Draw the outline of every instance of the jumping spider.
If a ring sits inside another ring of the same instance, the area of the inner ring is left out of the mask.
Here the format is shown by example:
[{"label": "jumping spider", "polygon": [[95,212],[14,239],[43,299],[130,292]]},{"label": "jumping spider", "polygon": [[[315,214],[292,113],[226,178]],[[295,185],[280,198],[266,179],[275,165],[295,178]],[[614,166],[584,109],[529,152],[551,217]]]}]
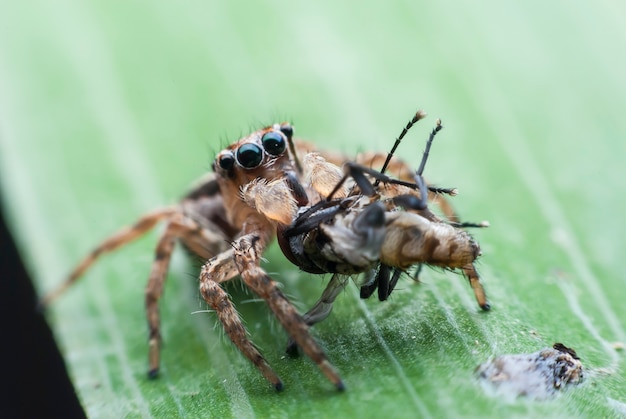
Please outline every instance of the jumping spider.
[{"label": "jumping spider", "polygon": [[[414,229],[421,223],[437,223],[436,228],[429,225],[428,230],[457,228],[455,215],[445,200],[439,202],[448,222],[443,222],[426,208],[426,200],[442,192],[453,193],[449,190],[426,187],[419,172],[417,177],[399,160],[391,160],[391,154],[365,153],[347,165],[356,186],[351,187],[339,166],[348,160],[333,153],[316,153],[311,145],[293,139],[293,127],[286,123],[271,125],[246,136],[217,154],[213,164],[213,174],[202,179],[178,204],[153,211],[143,216],[134,224],[107,238],[79,263],[62,284],[41,299],[42,307],[47,305],[81,277],[101,254],[113,251],[146,233],[162,220],[166,222],[165,230],[159,239],[145,294],[145,304],[149,330],[149,378],[158,376],[161,338],[158,306],[176,239],[205,261],[199,276],[200,295],[216,313],[230,339],[277,390],[282,389],[283,383],[250,340],[241,320],[227,294],[220,284],[239,275],[247,286],[264,299],[296,345],[313,360],[338,390],[344,388],[341,378],[309,331],[309,325],[327,317],[325,311],[320,319],[311,319],[321,311],[314,307],[305,317],[301,316],[275,283],[260,266],[261,256],[277,231],[283,252],[302,269],[311,271],[304,262],[293,258],[293,244],[308,243],[304,237],[323,230],[321,225],[341,225],[358,230],[360,223],[347,222],[353,218],[365,221],[363,225],[367,231],[378,228],[369,216],[380,219],[381,209],[385,226],[380,256],[374,255],[372,264],[364,268],[356,263],[351,269],[356,272],[375,272],[376,285],[380,291],[386,271],[399,272],[416,263],[435,263],[426,259],[396,261],[385,256],[387,243],[409,243],[403,236],[404,227]],[[322,216],[317,227],[314,220],[325,207],[336,213],[331,217]],[[382,173],[391,166],[399,173],[398,180],[389,179]],[[385,162],[380,173],[361,165],[379,163],[383,158]],[[421,209],[410,210],[409,199],[419,199]],[[383,198],[383,192],[394,188],[405,192],[394,192],[391,199]],[[343,288],[328,286],[325,295]],[[375,183],[363,182],[365,175],[373,176]],[[316,273],[334,271],[327,266]],[[310,258],[317,251],[312,248],[307,253]],[[442,261],[440,266],[457,267]],[[413,123],[424,115],[418,112]],[[336,236],[333,245],[341,246]],[[396,211],[401,207],[409,207],[406,211]],[[327,258],[326,254],[320,253],[318,257]]]}]

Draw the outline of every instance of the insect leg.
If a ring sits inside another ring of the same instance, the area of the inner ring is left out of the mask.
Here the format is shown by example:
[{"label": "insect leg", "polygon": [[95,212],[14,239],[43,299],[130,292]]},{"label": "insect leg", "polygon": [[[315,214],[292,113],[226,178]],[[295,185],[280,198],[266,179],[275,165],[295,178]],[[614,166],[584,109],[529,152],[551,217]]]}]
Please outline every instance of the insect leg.
[{"label": "insect leg", "polygon": [[470,285],[474,291],[475,297],[479,305],[482,310],[486,311],[490,310],[491,306],[487,301],[486,294],[482,284],[479,276],[473,264],[471,264],[462,268],[465,275],[468,278]]},{"label": "insect leg", "polygon": [[[390,288],[391,269],[390,265],[380,264],[379,268],[375,275],[375,278],[372,282],[361,287],[360,292],[360,299],[368,299],[374,292],[377,288],[379,301],[385,301],[391,293]],[[395,271],[394,269],[394,279],[395,277]]]},{"label": "insect leg", "polygon": [[309,231],[317,227],[321,223],[333,218],[338,213],[344,209],[341,205],[342,204],[335,201],[320,201],[320,202],[299,215],[296,219],[284,232],[285,237],[292,237]]},{"label": "insect leg", "polygon": [[391,275],[391,267],[382,263],[378,272],[378,295],[379,301],[385,301],[388,297],[388,293],[389,283]]},{"label": "insect leg", "polygon": [[419,168],[416,172],[417,176],[422,176],[424,171],[426,162],[428,158],[430,149],[432,145],[434,139],[437,133],[443,128],[441,120],[437,119],[436,123],[436,127],[432,130],[426,145]]},{"label": "insect leg", "polygon": [[458,194],[458,190],[455,188],[443,188],[435,186],[429,185],[428,188],[429,192],[430,192],[436,195],[439,194],[443,194],[452,196],[456,196]]},{"label": "insect leg", "polygon": [[[320,298],[315,304],[307,313],[302,316],[307,325],[311,326],[322,321],[328,317],[332,310],[334,301],[341,291],[343,291],[349,282],[349,277],[344,275],[337,274],[333,274],[331,279]],[[286,353],[292,355],[296,355],[298,346],[292,337],[290,338],[286,348]]]},{"label": "insect leg", "polygon": [[397,269],[394,269],[393,273],[389,282],[387,296],[389,296],[395,288],[399,280],[401,275],[403,272],[402,270],[395,268]]},{"label": "insect leg", "polygon": [[389,296],[395,288],[400,277],[403,271],[400,269],[394,268],[388,265],[380,264],[378,271],[375,271],[374,278],[360,288],[360,299],[368,299],[374,292],[377,288],[379,301],[383,301],[387,300]]},{"label": "insect leg", "polygon": [[[371,176],[378,181],[385,183],[405,186],[416,190],[419,186],[414,183],[392,178],[378,171],[353,162],[346,162],[344,165],[344,170],[346,173],[335,189],[334,193],[348,177],[352,177],[360,188],[362,194],[370,196],[374,195],[376,192],[374,187],[377,184],[372,185],[365,175],[366,174]],[[333,195],[332,192],[329,197]]]},{"label": "insect leg", "polygon": [[[418,121],[426,116],[425,111],[419,110],[408,123],[394,143],[393,147],[387,155],[387,157],[380,171],[381,173],[385,172],[390,162],[392,157],[400,143],[411,127]],[[378,185],[378,180],[375,185]]]},{"label": "insect leg", "polygon": [[450,222],[449,224],[455,227],[460,228],[484,228],[489,227],[489,222],[487,221],[483,221],[478,223],[472,222]]},{"label": "insect leg", "polygon": [[428,196],[427,188],[425,184],[421,175],[416,175],[415,178],[417,187],[420,192],[419,199],[416,195],[410,194],[399,195],[392,198],[392,202],[396,205],[415,210],[419,211],[427,208]]},{"label": "insect leg", "polygon": [[378,271],[374,269],[369,271],[364,274],[366,279],[364,283],[360,288],[360,299],[366,299],[370,297],[378,287]]},{"label": "insect leg", "polygon": [[412,195],[405,195],[394,198],[394,202],[397,198],[406,200],[404,205],[416,210],[422,210],[426,208],[428,200],[428,189],[422,177],[425,166],[429,156],[429,152],[436,135],[443,127],[440,119],[437,119],[436,123],[436,127],[432,130],[423,153],[421,162],[419,167],[415,174],[416,185],[420,192],[420,196],[419,200],[410,197],[417,198]]}]

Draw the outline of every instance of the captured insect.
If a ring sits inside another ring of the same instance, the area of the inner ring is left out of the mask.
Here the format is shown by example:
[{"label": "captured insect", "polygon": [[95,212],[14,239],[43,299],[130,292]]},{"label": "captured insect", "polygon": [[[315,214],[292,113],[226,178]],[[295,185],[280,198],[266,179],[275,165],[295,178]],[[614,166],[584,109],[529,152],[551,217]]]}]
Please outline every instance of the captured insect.
[{"label": "captured insect", "polygon": [[[319,274],[329,273],[333,275],[321,298],[304,316],[306,323],[312,325],[325,319],[330,314],[334,300],[347,284],[352,275],[364,273],[366,278],[361,289],[361,298],[369,298],[377,288],[380,301],[386,300],[394,289],[402,273],[415,266],[429,265],[450,269],[460,269],[469,281],[479,305],[484,311],[490,309],[482,284],[473,263],[481,253],[479,245],[463,228],[468,227],[487,227],[487,223],[462,223],[438,217],[427,208],[429,193],[455,193],[450,189],[427,187],[422,176],[433,140],[442,127],[440,120],[431,133],[419,167],[413,174],[414,183],[392,178],[384,174],[394,151],[406,133],[425,114],[418,112],[403,130],[380,171],[352,162],[347,162],[343,165],[345,173],[330,192],[316,204],[300,208],[294,222],[286,228],[279,226],[278,240],[284,254],[304,271]],[[293,354],[297,346],[292,339],[286,351]],[[326,162],[328,168],[317,172],[324,174],[332,164]],[[318,164],[324,164],[323,157],[317,156]],[[313,178],[312,185],[319,184]]]},{"label": "captured insect", "polygon": [[[336,154],[316,152],[312,145],[293,139],[293,126],[283,123],[269,126],[252,133],[218,153],[213,163],[213,173],[204,178],[177,204],[145,214],[133,225],[123,229],[103,241],[77,265],[64,282],[41,299],[42,306],[48,305],[79,278],[102,254],[113,251],[141,236],[163,221],[167,226],[158,241],[145,295],[145,305],[149,331],[149,377],[156,377],[159,371],[161,335],[158,302],[161,296],[172,253],[177,240],[207,262],[200,268],[199,287],[201,296],[216,313],[230,339],[278,391],[283,388],[283,383],[251,341],[239,315],[221,284],[239,276],[247,286],[264,300],[292,339],[294,347],[298,347],[317,364],[324,375],[339,389],[345,388],[341,378],[309,331],[309,326],[327,317],[337,292],[345,286],[345,275],[364,272],[373,278],[362,289],[362,296],[376,289],[387,295],[392,291],[398,276],[411,266],[423,263],[450,268],[461,268],[469,278],[481,308],[489,308],[473,264],[479,253],[478,245],[460,228],[472,225],[456,222],[456,216],[445,199],[438,201],[446,218],[442,219],[428,210],[426,203],[442,193],[454,194],[454,190],[427,187],[421,176],[428,152],[424,156],[418,172],[413,172],[402,162],[392,159],[393,152],[410,126],[405,129],[390,154],[366,153],[351,161]],[[277,234],[285,256],[303,270],[316,273],[336,273],[317,305],[304,316],[300,315],[260,264],[263,252]],[[346,256],[360,248],[352,238],[343,239],[342,235],[357,235],[364,232],[375,237],[382,247],[373,249],[365,264]],[[344,254],[336,263],[315,236],[320,238],[330,233],[330,250]],[[383,173],[392,165],[398,170],[398,179],[389,178]],[[456,257],[456,247],[471,247],[469,256]],[[434,239],[425,239],[406,233],[421,229]],[[383,160],[383,168],[378,172],[366,166]],[[446,234],[457,236],[458,246],[448,240]],[[410,125],[425,116],[418,112]],[[437,240],[446,241],[444,246],[433,246]],[[326,232],[329,226],[337,228],[335,233]],[[440,247],[447,257],[433,251]],[[340,167],[345,162],[347,176]],[[314,270],[311,263],[321,265]],[[396,251],[398,260],[391,255]],[[393,272],[391,280],[385,279]]]}]

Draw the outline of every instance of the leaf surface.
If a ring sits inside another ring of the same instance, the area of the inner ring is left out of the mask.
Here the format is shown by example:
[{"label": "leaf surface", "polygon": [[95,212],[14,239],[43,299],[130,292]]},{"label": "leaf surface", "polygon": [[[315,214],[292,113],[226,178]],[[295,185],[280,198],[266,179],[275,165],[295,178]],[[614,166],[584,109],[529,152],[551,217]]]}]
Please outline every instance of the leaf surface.
[{"label": "leaf surface", "polygon": [[[332,316],[313,330],[347,383],[347,392],[337,394],[308,359],[283,357],[286,336],[263,304],[234,284],[228,288],[253,338],[284,381],[286,390],[277,394],[231,345],[197,293],[197,267],[179,254],[174,261],[161,305],[164,340],[161,379],[147,380],[147,346],[142,294],[158,233],[154,233],[103,260],[56,304],[49,315],[83,405],[90,417],[541,417],[615,417],[626,414],[626,376],[622,346],[626,339],[626,282],[623,271],[626,202],[623,197],[626,119],[623,5],[613,0],[590,4],[563,2],[393,2],[356,6],[325,1],[313,3],[268,1],[242,5],[235,2],[122,2],[61,0],[4,2],[0,7],[0,179],[14,234],[42,293],[60,281],[70,268],[103,237],[147,211],[176,201],[192,181],[208,170],[216,151],[258,126],[280,120],[292,120],[299,136],[316,142],[322,148],[352,153],[362,150],[387,151],[414,110],[422,107],[432,116],[411,130],[398,154],[417,166],[428,132],[439,116],[446,127],[436,139],[425,173],[431,183],[460,188],[453,204],[466,220],[490,220],[491,228],[474,232],[484,251],[479,266],[494,310],[481,314],[466,283],[453,273],[425,269],[418,284],[404,278],[388,302],[360,301],[354,285],[339,297]],[[585,382],[549,401],[503,400],[484,391],[472,373],[477,365],[498,354],[534,352],[558,341],[576,349],[586,368]],[[328,279],[300,273],[273,247],[265,265],[302,311],[315,302]]]}]

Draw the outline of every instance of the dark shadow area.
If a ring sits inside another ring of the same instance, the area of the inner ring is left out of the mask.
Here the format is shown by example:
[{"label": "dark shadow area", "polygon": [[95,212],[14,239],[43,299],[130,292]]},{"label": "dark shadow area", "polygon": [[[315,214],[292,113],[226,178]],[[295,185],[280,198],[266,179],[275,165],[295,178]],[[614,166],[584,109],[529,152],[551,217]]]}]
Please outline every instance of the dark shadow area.
[{"label": "dark shadow area", "polygon": [[0,352],[2,367],[0,394],[0,418],[34,418],[38,417],[83,418],[85,415],[68,376],[63,360],[42,314],[37,311],[36,304],[37,298],[32,283],[24,266],[6,224],[4,215],[0,206],[0,325],[2,332],[2,343]]}]

